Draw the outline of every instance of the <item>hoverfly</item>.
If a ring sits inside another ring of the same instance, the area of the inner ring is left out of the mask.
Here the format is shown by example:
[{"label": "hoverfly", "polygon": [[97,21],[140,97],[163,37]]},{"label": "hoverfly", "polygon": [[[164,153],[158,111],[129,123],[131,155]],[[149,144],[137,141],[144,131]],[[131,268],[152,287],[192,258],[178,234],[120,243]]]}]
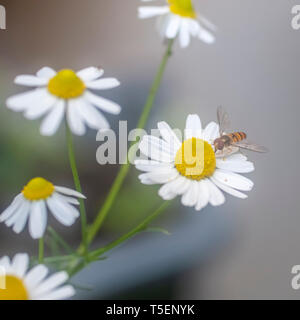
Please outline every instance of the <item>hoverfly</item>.
[{"label": "hoverfly", "polygon": [[214,140],[213,144],[215,149],[216,156],[220,157],[224,157],[237,152],[240,148],[262,153],[268,152],[267,148],[250,142],[246,140],[247,136],[245,132],[240,132],[226,133],[229,132],[230,123],[228,113],[222,108],[224,107],[219,107],[217,111],[217,116],[219,124],[220,137]]}]

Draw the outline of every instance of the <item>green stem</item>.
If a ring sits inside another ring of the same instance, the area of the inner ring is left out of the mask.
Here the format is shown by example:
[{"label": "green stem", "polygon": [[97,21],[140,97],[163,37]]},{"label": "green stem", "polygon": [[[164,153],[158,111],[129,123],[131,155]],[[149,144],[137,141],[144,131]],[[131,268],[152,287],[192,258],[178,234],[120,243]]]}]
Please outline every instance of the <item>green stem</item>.
[{"label": "green stem", "polygon": [[[66,137],[68,149],[68,152],[69,160],[73,176],[75,187],[78,192],[82,193],[82,189],[81,186],[78,172],[75,158],[74,147],[72,133],[66,121]],[[82,232],[82,236],[83,252],[86,253],[88,244],[87,241],[87,224],[86,211],[84,203],[84,200],[80,198],[79,200],[80,206],[81,226]]]},{"label": "green stem", "polygon": [[[129,171],[130,167],[130,163],[128,160],[121,168],[114,182],[104,203],[95,220],[89,229],[87,243],[91,243],[101,227],[118,194],[125,179]],[[138,123],[137,128],[142,129],[145,127],[148,118],[156,97],[168,60],[172,53],[172,49],[174,41],[174,38],[168,41],[168,46],[158,70],[150,91],[141,116]],[[82,251],[82,246],[79,250]],[[135,144],[133,142],[131,145]]]},{"label": "green stem", "polygon": [[66,241],[51,227],[50,226],[46,229],[48,229],[48,231],[55,241],[69,254],[73,253],[74,251]]},{"label": "green stem", "polygon": [[73,276],[84,268],[88,264],[93,261],[97,260],[102,255],[106,252],[118,246],[136,235],[141,232],[147,229],[148,225],[163,212],[164,212],[166,208],[170,205],[171,201],[165,201],[164,203],[141,223],[136,227],[123,236],[104,247],[90,252],[87,257],[89,259],[85,259],[71,267],[70,267],[68,271],[69,277]]},{"label": "green stem", "polygon": [[164,212],[166,208],[170,205],[170,201],[165,201],[164,203],[141,223],[136,227],[130,231],[126,234],[122,236],[105,247],[91,252],[90,255],[91,258],[97,257],[110,250],[118,246],[124,242],[131,238],[137,234],[147,229],[148,225],[163,212]]},{"label": "green stem", "polygon": [[43,237],[39,239],[39,243],[38,258],[39,264],[42,264],[44,259],[44,239]]}]

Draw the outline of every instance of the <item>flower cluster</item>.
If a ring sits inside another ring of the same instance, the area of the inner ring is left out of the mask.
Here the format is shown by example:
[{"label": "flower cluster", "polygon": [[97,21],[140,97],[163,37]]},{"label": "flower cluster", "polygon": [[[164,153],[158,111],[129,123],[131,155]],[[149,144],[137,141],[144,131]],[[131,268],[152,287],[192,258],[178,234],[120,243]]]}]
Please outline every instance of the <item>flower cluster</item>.
[{"label": "flower cluster", "polygon": [[[18,254],[11,260],[6,256],[0,259],[0,288],[4,285],[4,290],[0,290],[0,299],[62,299],[69,298],[75,294],[74,288],[66,283],[69,277],[92,261],[97,260],[102,253],[112,248],[111,245],[89,253],[89,245],[98,231],[114,201],[128,172],[129,162],[123,166],[109,194],[93,224],[88,227],[84,201],[85,197],[82,192],[73,149],[72,134],[81,136],[85,134],[88,127],[95,130],[107,130],[110,126],[102,112],[118,115],[122,108],[116,103],[99,96],[93,91],[111,89],[119,86],[120,82],[115,78],[102,78],[104,70],[94,67],[89,67],[76,72],[71,69],[56,71],[49,67],[43,67],[34,75],[18,75],[15,80],[16,84],[32,88],[28,91],[11,97],[7,99],[7,108],[17,112],[22,112],[27,119],[33,120],[43,117],[40,129],[41,135],[48,136],[55,134],[64,118],[67,131],[68,153],[76,190],[56,185],[41,177],[32,178],[15,197],[12,202],[0,215],[0,221],[18,234],[24,230],[27,224],[31,238],[39,240],[38,264],[33,258],[34,266],[29,270],[29,254]],[[216,122],[211,122],[203,128],[199,115],[191,114],[187,116],[184,139],[180,140],[173,129],[164,121],[158,123],[160,137],[145,135],[139,145],[140,152],[147,158],[134,161],[136,168],[143,172],[139,177],[140,182],[147,185],[160,184],[159,195],[164,201],[172,200],[177,196],[181,196],[182,205],[194,208],[199,211],[208,205],[219,206],[225,202],[224,192],[242,199],[248,198],[244,192],[252,190],[253,182],[240,174],[252,172],[255,165],[239,152],[239,147],[235,146],[230,153],[224,154],[219,152],[229,146],[231,140],[236,142],[244,138],[245,134],[236,133],[231,136],[225,134]],[[216,29],[212,23],[196,12],[192,0],[167,0],[163,6],[143,6],[138,9],[138,18],[158,17],[158,28],[162,37],[167,39],[169,44],[139,122],[145,124],[156,94],[175,38],[179,39],[181,47],[188,47],[191,37],[196,37],[207,43],[213,43],[215,39],[213,33]],[[69,256],[61,257],[65,264],[59,269],[69,271],[60,271],[47,278],[48,268],[43,264],[44,254],[44,237],[47,231],[48,211],[63,225],[70,228],[80,216],[82,231],[82,242],[79,248],[70,254],[72,263],[67,264]],[[119,244],[140,231],[144,230],[152,219],[148,219],[137,228],[113,243]],[[146,3],[155,0],[141,0]],[[159,210],[152,214],[155,218]]]}]

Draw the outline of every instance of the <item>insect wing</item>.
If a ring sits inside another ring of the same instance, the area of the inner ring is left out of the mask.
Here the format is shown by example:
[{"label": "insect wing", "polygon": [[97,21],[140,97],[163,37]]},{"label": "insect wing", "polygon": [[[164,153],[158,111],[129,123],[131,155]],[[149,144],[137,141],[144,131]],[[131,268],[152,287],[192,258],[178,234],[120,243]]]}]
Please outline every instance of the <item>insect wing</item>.
[{"label": "insect wing", "polygon": [[234,145],[240,148],[241,148],[249,150],[256,152],[264,153],[268,152],[268,149],[266,147],[258,145],[254,143],[252,143],[248,141],[240,141],[242,142],[238,142],[234,143]]},{"label": "insect wing", "polygon": [[217,116],[220,129],[220,133],[221,137],[226,131],[227,133],[229,132],[230,124],[229,116],[227,112],[226,112],[222,106],[220,106],[217,111]]}]

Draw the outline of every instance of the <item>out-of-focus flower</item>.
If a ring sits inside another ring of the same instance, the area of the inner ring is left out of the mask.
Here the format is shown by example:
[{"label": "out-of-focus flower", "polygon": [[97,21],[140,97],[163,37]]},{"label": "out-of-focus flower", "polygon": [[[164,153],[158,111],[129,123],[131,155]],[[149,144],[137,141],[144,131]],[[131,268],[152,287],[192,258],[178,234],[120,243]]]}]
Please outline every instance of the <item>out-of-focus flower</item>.
[{"label": "out-of-focus flower", "polygon": [[34,267],[28,271],[29,259],[28,254],[16,254],[11,262],[9,257],[5,256],[0,259],[0,266],[2,271],[0,274],[0,282],[4,284],[4,288],[0,288],[0,300],[60,300],[72,297],[75,293],[74,288],[70,285],[64,285],[68,279],[68,274],[64,271],[56,273],[47,278],[48,268],[41,264]]},{"label": "out-of-focus flower", "polygon": [[117,104],[94,94],[89,90],[101,90],[110,89],[119,86],[119,81],[114,78],[108,78],[98,79],[103,75],[104,71],[94,67],[90,67],[82,70],[76,73],[72,70],[66,69],[57,72],[48,67],[44,67],[34,75],[21,75],[16,77],[15,84],[31,87],[37,87],[36,89],[10,97],[7,101],[8,108],[18,112],[24,112],[25,117],[32,120],[45,116],[40,129],[41,134],[48,136],[53,135],[57,130],[65,114],[67,119],[68,124],[72,132],[77,135],[84,135],[86,131],[86,125],[93,129],[105,129],[109,128],[109,124],[103,115],[101,111],[103,111],[114,114],[119,114],[122,108]]},{"label": "out-of-focus flower", "polygon": [[57,220],[65,226],[71,226],[79,216],[79,211],[72,205],[78,205],[79,201],[75,198],[86,198],[80,193],[68,188],[56,186],[43,178],[37,178],[33,179],[25,186],[20,194],[16,196],[11,204],[0,216],[0,222],[4,222],[9,227],[13,227],[13,232],[20,233],[24,228],[29,218],[29,231],[32,238],[37,239],[43,237],[47,224],[47,207],[48,207]]},{"label": "out-of-focus flower", "polygon": [[[169,39],[174,39],[178,34],[181,47],[186,47],[190,44],[190,36],[197,37],[206,43],[214,43],[215,38],[212,32],[216,30],[216,28],[212,23],[202,16],[196,13],[193,5],[192,0],[167,0],[167,5],[161,6],[143,6],[138,8],[138,15],[141,19],[159,16],[158,17],[158,29],[161,35]],[[153,0],[140,0],[146,2],[155,1]]]},{"label": "out-of-focus flower", "polygon": [[254,170],[253,163],[249,162],[245,156],[239,153],[234,154],[224,158],[216,158],[214,150],[213,141],[220,136],[218,123],[212,122],[203,129],[198,115],[189,115],[186,122],[185,139],[182,144],[175,133],[166,122],[162,122],[158,123],[158,128],[163,139],[158,138],[154,136],[144,136],[139,146],[140,151],[152,160],[136,160],[135,164],[138,169],[145,172],[138,177],[143,184],[163,184],[159,191],[159,195],[165,200],[170,200],[176,197],[177,195],[182,196],[181,201],[183,205],[193,207],[197,210],[201,210],[209,203],[214,206],[219,206],[225,202],[225,198],[221,190],[239,198],[245,199],[248,196],[239,191],[250,191],[253,186],[253,182],[238,173],[247,173]]}]

